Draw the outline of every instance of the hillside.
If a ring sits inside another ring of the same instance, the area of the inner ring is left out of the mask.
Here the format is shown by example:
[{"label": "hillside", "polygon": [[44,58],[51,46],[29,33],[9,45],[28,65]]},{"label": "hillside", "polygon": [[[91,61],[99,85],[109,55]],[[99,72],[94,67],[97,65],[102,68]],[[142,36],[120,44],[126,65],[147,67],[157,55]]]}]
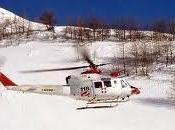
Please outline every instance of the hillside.
[{"label": "hillside", "polygon": [[44,28],[44,25],[40,24],[41,23],[32,22],[26,19],[16,15],[13,13],[9,11],[2,8],[0,8],[0,15],[1,23],[0,21],[1,24],[8,20],[9,22],[16,21],[14,20],[18,21],[18,25],[19,24],[22,26],[23,23],[25,27],[26,26],[29,24],[29,21],[31,25],[30,25],[32,29],[36,29],[36,30]]},{"label": "hillside", "polygon": [[[141,88],[141,95],[131,98],[130,101],[123,103],[119,103],[117,107],[113,108],[93,109],[78,111],[76,109],[78,101],[67,97],[54,96],[15,92],[7,90],[1,90],[0,102],[2,115],[0,118],[1,125],[0,126],[1,130],[12,129],[35,129],[39,130],[54,129],[87,129],[85,130],[94,129],[121,129],[125,130],[129,129],[132,130],[139,129],[148,130],[146,129],[154,130],[155,128],[160,130],[169,129],[169,130],[174,129],[174,119],[175,115],[174,106],[174,102],[168,99],[168,90],[172,85],[171,81],[174,80],[171,73],[160,71],[154,71],[150,79],[142,77],[127,77],[128,80],[131,84]],[[6,58],[5,64],[1,67],[1,71],[7,75],[18,84],[65,84],[65,77],[70,74],[80,73],[82,70],[74,71],[52,72],[33,74],[21,74],[20,71],[23,70],[60,67],[66,67],[74,65],[85,65],[82,61],[73,63],[69,61],[76,59],[76,54],[73,47],[69,45],[56,44],[33,42],[27,44],[23,44],[14,47],[0,48],[0,55]],[[102,50],[106,48],[106,43],[102,44],[100,43],[94,47],[99,48],[98,55],[103,56]],[[108,43],[108,50],[106,53],[111,51],[112,47],[112,43]]]}]

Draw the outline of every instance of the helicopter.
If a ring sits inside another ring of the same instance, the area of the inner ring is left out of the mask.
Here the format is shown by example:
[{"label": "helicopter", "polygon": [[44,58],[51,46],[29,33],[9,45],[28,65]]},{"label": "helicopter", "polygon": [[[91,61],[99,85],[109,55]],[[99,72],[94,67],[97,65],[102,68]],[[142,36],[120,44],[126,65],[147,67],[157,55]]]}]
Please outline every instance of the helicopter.
[{"label": "helicopter", "polygon": [[99,70],[99,66],[104,66],[112,63],[96,64],[94,64],[90,57],[88,53],[84,50],[81,54],[83,59],[88,63],[90,64],[86,66],[79,66],[64,68],[49,69],[37,70],[22,71],[22,73],[38,73],[54,71],[60,71],[75,70],[85,68],[90,68],[77,75],[70,75],[65,78],[67,84],[65,85],[21,85],[19,86],[7,77],[7,76],[0,72],[0,81],[7,89],[17,91],[36,93],[45,94],[55,95],[70,96],[78,100],[83,100],[87,101],[87,104],[106,103],[118,102],[120,100],[125,101],[123,100],[129,99],[130,96],[140,94],[140,92],[139,88],[137,88],[131,85],[121,76],[119,71],[117,70],[113,71],[110,75],[104,75],[100,69]]}]

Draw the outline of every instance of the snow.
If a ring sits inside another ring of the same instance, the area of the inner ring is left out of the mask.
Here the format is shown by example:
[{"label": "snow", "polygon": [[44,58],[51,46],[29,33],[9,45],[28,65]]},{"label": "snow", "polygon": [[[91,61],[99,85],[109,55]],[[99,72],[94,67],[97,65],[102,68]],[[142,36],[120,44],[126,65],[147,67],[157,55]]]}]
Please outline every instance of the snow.
[{"label": "snow", "polygon": [[11,18],[15,17],[15,13],[14,15],[13,13],[2,8],[0,8],[0,16],[1,22],[6,18]]},{"label": "snow", "polygon": [[6,21],[7,20],[9,20],[11,22],[16,19],[17,20],[18,18],[19,22],[20,20],[22,25],[24,21],[24,24],[26,27],[29,23],[30,22],[31,26],[32,29],[39,30],[44,30],[45,26],[44,25],[40,23],[32,22],[21,17],[20,17],[9,11],[0,7],[0,20],[1,18],[0,24]]},{"label": "snow", "polygon": [[[138,96],[132,97],[130,101],[124,103],[120,103],[114,108],[91,109],[85,110],[76,110],[78,101],[68,97],[44,95],[27,93],[16,92],[7,90],[1,90],[0,103],[0,109],[1,113],[0,122],[0,128],[3,130],[12,129],[16,129],[20,130],[25,129],[31,130],[32,129],[40,130],[55,129],[74,129],[78,130],[82,129],[86,130],[93,129],[97,130],[106,129],[136,130],[139,129],[146,130],[148,129],[153,130],[157,129],[161,130],[168,129],[170,130],[174,128],[175,113],[174,102],[170,101],[166,98],[168,86],[173,85],[167,79],[171,79],[172,75],[168,73],[166,75],[156,71],[151,74],[151,80],[143,77],[129,77],[127,80],[133,85],[140,88],[142,93]],[[18,46],[13,46],[0,49],[0,55],[6,58],[6,62],[1,66],[1,71],[6,74],[14,81],[19,84],[65,84],[65,76],[81,72],[81,70],[75,71],[52,72],[32,74],[24,74],[19,71],[25,70],[73,66],[82,65],[87,64],[82,61],[76,62],[77,56],[74,46],[68,43],[60,43],[38,42],[33,41],[26,44],[21,44]],[[88,47],[97,52],[96,62],[101,61],[104,50],[108,57],[113,56],[112,48],[116,47],[115,43],[104,42],[102,43],[95,43]]]},{"label": "snow", "polygon": [[72,129],[79,130],[83,129],[87,130],[94,129],[119,129],[124,130],[131,129],[129,130],[141,129],[145,130],[149,129],[151,130],[158,129],[162,130],[167,129],[174,129],[174,122],[175,114],[172,109],[162,108],[158,105],[158,106],[152,104],[148,105],[140,104],[134,100],[129,102],[123,103],[118,106],[114,108],[94,109],[83,110],[79,111],[75,109],[76,100],[71,99],[66,97],[54,96],[43,95],[31,94],[24,94],[17,92],[13,92],[7,91],[9,92],[3,92],[4,95],[0,98],[1,102],[0,103],[1,107],[0,109],[2,113],[0,118],[1,122],[0,126],[2,130],[11,129],[20,129],[18,130],[27,129],[27,130],[34,129],[40,130],[55,129]]},{"label": "snow", "polygon": [[[152,72],[149,78],[136,76],[127,77],[127,81],[134,86],[139,87],[141,91],[140,95],[131,97],[130,101],[126,102],[120,103],[116,107],[112,108],[87,109],[85,110],[76,110],[77,104],[80,104],[80,101],[77,101],[70,97],[45,95],[29,93],[25,93],[8,90],[6,90],[0,85],[0,110],[1,114],[0,119],[0,129],[3,130],[49,130],[56,130],[60,129],[67,130],[105,130],[107,129],[114,130],[118,129],[123,130],[156,130],[154,129],[163,130],[174,130],[175,110],[175,103],[173,100],[169,100],[168,95],[169,88],[173,87],[174,74],[169,72],[172,68],[173,70],[175,66],[173,65],[161,71],[158,69]],[[56,41],[51,43],[47,41],[31,41],[26,43],[20,44],[17,46],[11,46],[4,48],[0,48],[0,61],[1,71],[16,83],[20,85],[25,84],[48,84],[52,85],[61,84],[65,84],[65,77],[71,74],[79,74],[82,70],[55,72],[51,72],[31,74],[25,74],[20,71],[26,70],[54,68],[58,68],[83,65],[88,65],[84,61],[78,60],[78,55],[73,43],[64,43]],[[120,49],[120,45],[113,42],[95,42],[87,46],[91,52],[92,59],[97,63],[107,62],[104,59],[112,58],[113,56],[117,56],[121,54]],[[57,28],[61,30],[62,26]],[[2,12],[1,8],[0,12]],[[5,14],[9,14],[5,12]]]}]

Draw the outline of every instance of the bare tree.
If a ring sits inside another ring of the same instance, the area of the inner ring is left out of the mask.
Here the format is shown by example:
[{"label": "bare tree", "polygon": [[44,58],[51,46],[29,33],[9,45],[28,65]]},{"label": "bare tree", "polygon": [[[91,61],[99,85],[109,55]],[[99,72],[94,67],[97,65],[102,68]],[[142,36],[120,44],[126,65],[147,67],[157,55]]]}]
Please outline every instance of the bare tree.
[{"label": "bare tree", "polygon": [[122,44],[122,54],[123,68],[123,73],[126,74],[126,66],[125,53],[126,49],[125,51],[125,44],[127,43],[123,42],[122,42],[121,46]]},{"label": "bare tree", "polygon": [[162,41],[166,39],[165,38],[164,32],[168,31],[167,30],[167,25],[165,21],[163,20],[158,20],[160,21],[156,21],[152,26],[153,33],[152,38],[153,42],[155,42],[154,50],[154,54],[155,56],[156,62],[158,62],[158,58],[162,55],[161,47],[162,45]]},{"label": "bare tree", "polygon": [[45,11],[41,14],[40,19],[40,21],[44,24],[45,24],[48,31],[51,31],[49,30],[54,31],[54,27],[56,23],[56,18],[53,12],[49,11]]},{"label": "bare tree", "polygon": [[139,51],[138,53],[139,49],[139,44],[138,46],[139,42],[133,42],[131,48],[130,52],[131,54],[134,58],[133,60],[134,60],[135,73],[137,74],[138,73],[139,61]]},{"label": "bare tree", "polygon": [[27,24],[27,25],[26,38],[30,38],[29,37],[32,33],[31,24],[29,20]]},{"label": "bare tree", "polygon": [[172,36],[173,40],[172,38],[173,41],[175,38],[175,21],[174,20],[172,21],[168,24],[168,31],[171,35],[172,33],[173,38]]},{"label": "bare tree", "polygon": [[127,25],[125,25],[127,29],[129,32],[129,37],[130,41],[133,40],[133,39],[132,35],[133,37],[133,32],[136,32],[137,30],[137,25],[134,18],[132,17],[127,17],[125,20],[125,24]]},{"label": "bare tree", "polygon": [[40,18],[41,24],[42,22],[45,26],[46,25],[47,32],[48,31],[52,31],[52,38],[54,39],[55,38],[54,34],[55,32],[56,18],[55,14],[51,11],[45,11],[41,14]]},{"label": "bare tree", "polygon": [[92,29],[93,39],[95,42],[97,40],[97,36],[95,35],[97,35],[97,31],[99,27],[99,20],[95,17],[91,17],[88,23],[86,24],[89,26],[86,26]]}]

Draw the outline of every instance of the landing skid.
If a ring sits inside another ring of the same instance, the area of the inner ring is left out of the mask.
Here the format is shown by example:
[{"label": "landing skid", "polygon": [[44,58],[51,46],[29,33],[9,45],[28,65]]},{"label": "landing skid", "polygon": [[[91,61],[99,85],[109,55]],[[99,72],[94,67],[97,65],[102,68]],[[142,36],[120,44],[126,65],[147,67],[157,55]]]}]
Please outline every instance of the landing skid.
[{"label": "landing skid", "polygon": [[106,108],[112,108],[117,106],[119,104],[117,104],[108,106],[107,105],[105,106],[106,105],[100,106],[90,106],[80,107],[76,109],[78,110],[89,109],[93,109]]},{"label": "landing skid", "polygon": [[87,103],[82,106],[84,107],[78,107],[77,110],[89,109],[104,108],[110,108],[118,106],[118,100],[98,100],[92,99],[94,100],[91,100],[87,102],[85,102]]},{"label": "landing skid", "polygon": [[112,108],[118,106],[118,103],[121,103],[126,102],[130,100],[129,98],[124,98],[110,99],[99,99],[93,98],[93,99],[86,101],[83,102],[83,105],[81,102],[78,106],[80,107],[77,107],[77,110],[89,109],[104,108]]}]

